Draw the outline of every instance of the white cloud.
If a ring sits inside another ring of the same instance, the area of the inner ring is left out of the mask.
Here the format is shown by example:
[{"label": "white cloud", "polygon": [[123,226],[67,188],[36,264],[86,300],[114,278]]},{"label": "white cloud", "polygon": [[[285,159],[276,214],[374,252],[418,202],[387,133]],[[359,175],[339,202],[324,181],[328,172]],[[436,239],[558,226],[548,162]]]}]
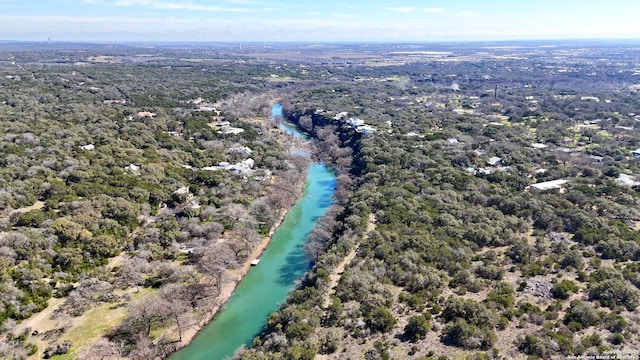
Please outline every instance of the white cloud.
[{"label": "white cloud", "polygon": [[441,8],[426,8],[422,11],[429,13],[441,15],[445,14],[445,9]]},{"label": "white cloud", "polygon": [[273,6],[273,4],[269,2],[262,1],[248,0],[223,0],[226,2],[232,4],[252,5],[272,6]]},{"label": "white cloud", "polygon": [[480,15],[474,12],[470,11],[464,11],[457,13],[451,13],[447,12],[444,8],[425,8],[424,7],[423,12],[434,14],[441,16],[452,16],[459,17],[472,18],[476,18],[480,16]]},{"label": "white cloud", "polygon": [[470,18],[476,18],[480,16],[479,14],[469,11],[463,11],[463,12],[455,14],[455,16]]},{"label": "white cloud", "polygon": [[56,23],[85,23],[90,24],[113,23],[144,24],[161,22],[180,23],[189,23],[193,21],[182,19],[151,18],[139,17],[118,17],[82,16],[68,16],[46,15],[0,15],[0,21],[4,22],[27,23],[38,24],[40,25]]},{"label": "white cloud", "polygon": [[411,7],[385,7],[387,8],[383,8],[386,10],[403,13],[410,13],[414,11],[415,9]]},{"label": "white cloud", "polygon": [[[197,11],[220,12],[249,13],[257,12],[274,11],[278,9],[271,7],[256,8],[258,7],[229,7],[225,6],[200,4],[188,1],[168,1],[146,0],[119,0],[109,3],[99,0],[84,0],[87,1],[101,1],[102,4],[124,7],[130,7],[137,6],[163,10],[178,10]],[[244,5],[250,5],[256,3],[248,2],[239,2],[237,1],[233,3],[238,3]]]}]

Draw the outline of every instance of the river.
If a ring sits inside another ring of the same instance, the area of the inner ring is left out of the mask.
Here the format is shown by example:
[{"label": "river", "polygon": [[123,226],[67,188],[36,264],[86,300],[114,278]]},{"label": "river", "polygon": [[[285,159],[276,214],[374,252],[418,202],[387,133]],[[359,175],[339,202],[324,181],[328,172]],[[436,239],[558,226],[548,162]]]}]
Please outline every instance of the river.
[{"label": "river", "polygon": [[[332,197],[335,185],[335,177],[331,171],[322,164],[313,164],[308,171],[304,193],[289,211],[281,224],[274,233],[268,246],[260,258],[260,264],[253,266],[242,280],[225,306],[188,346],[170,356],[169,360],[219,360],[231,357],[240,346],[251,344],[254,337],[264,330],[268,316],[279,308],[293,288],[295,283],[310,268],[310,260],[304,255],[303,246],[307,236],[314,227],[316,222],[332,204]],[[282,115],[282,109],[277,103],[271,112],[275,115]],[[279,114],[275,113],[278,107]]]}]

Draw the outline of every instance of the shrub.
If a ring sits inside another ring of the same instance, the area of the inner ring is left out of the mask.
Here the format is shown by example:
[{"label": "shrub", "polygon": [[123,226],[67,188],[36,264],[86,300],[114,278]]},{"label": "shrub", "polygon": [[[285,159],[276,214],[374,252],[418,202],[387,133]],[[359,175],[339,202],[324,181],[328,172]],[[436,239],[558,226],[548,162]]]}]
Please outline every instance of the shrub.
[{"label": "shrub", "polygon": [[476,272],[479,277],[490,280],[501,280],[503,277],[505,272],[504,269],[494,265],[483,265],[476,268]]},{"label": "shrub", "polygon": [[638,298],[639,298],[637,290],[629,287],[624,281],[617,279],[607,279],[592,286],[589,293],[590,299],[595,300],[599,300],[602,305],[612,308],[616,306],[624,306],[630,311],[636,309]]},{"label": "shrub", "polygon": [[41,227],[46,217],[46,215],[43,211],[38,209],[34,209],[23,213],[19,215],[16,224],[17,226],[34,227]]},{"label": "shrub", "polygon": [[564,280],[559,283],[554,285],[551,290],[551,294],[552,294],[554,298],[561,299],[566,299],[573,293],[578,292],[579,288],[573,281],[569,280]]},{"label": "shrub", "polygon": [[472,300],[452,298],[448,300],[447,305],[442,314],[442,318],[447,322],[452,322],[459,318],[461,319],[465,319],[475,326],[483,326],[492,327],[495,322],[495,314],[483,305]]},{"label": "shrub", "polygon": [[46,360],[56,355],[66,354],[69,350],[71,348],[72,342],[70,341],[65,341],[64,343],[58,344],[48,346],[45,351],[43,356]]},{"label": "shrub", "polygon": [[379,332],[383,333],[392,330],[395,325],[396,325],[397,321],[391,313],[387,309],[383,307],[379,307],[367,316],[365,319],[366,324],[375,332]]},{"label": "shrub", "polygon": [[285,359],[296,360],[310,360],[314,359],[317,351],[314,346],[306,343],[299,343],[288,348],[285,353]]},{"label": "shrub", "polygon": [[587,348],[595,346],[600,346],[602,343],[602,338],[596,333],[593,334],[585,337],[582,341],[583,347]]},{"label": "shrub", "polygon": [[512,308],[516,299],[513,297],[514,291],[508,283],[501,282],[495,286],[493,291],[489,292],[487,296],[486,303],[493,303],[496,308],[501,309],[505,309]]},{"label": "shrub", "polygon": [[620,315],[613,313],[607,313],[602,316],[602,320],[604,327],[608,330],[612,332],[621,332],[627,327],[627,323],[625,319]]},{"label": "shrub", "polygon": [[287,326],[285,332],[288,338],[302,340],[306,339],[314,330],[313,326],[307,323],[302,322],[298,322]]},{"label": "shrub", "polygon": [[458,346],[467,349],[488,349],[496,342],[497,338],[492,328],[481,328],[468,323],[463,319],[459,318],[454,323],[449,325],[443,332],[443,341],[454,346]]},{"label": "shrub", "polygon": [[518,345],[518,349],[523,352],[523,353],[541,358],[548,357],[550,353],[550,349],[538,337],[534,335],[526,335],[522,342]]},{"label": "shrub", "polygon": [[581,325],[581,327],[587,327],[595,325],[600,322],[600,316],[594,308],[587,304],[577,300],[572,302],[570,308],[567,312],[564,319],[565,324],[577,323]]},{"label": "shrub", "polygon": [[611,343],[614,345],[619,345],[623,343],[624,343],[624,338],[622,334],[618,333],[617,333],[613,335],[611,339]]},{"label": "shrub", "polygon": [[418,315],[410,318],[408,323],[404,328],[404,336],[408,338],[411,341],[416,341],[422,339],[427,333],[430,329],[430,325],[428,319],[423,315]]},{"label": "shrub", "polygon": [[534,313],[536,314],[540,314],[542,313],[542,309],[538,306],[532,304],[528,302],[523,302],[520,306],[518,311],[519,315],[526,314],[524,313],[530,314]]},{"label": "shrub", "polygon": [[570,266],[578,270],[582,270],[584,263],[583,257],[581,252],[577,250],[571,250],[564,256],[560,263],[563,268],[569,267]]}]

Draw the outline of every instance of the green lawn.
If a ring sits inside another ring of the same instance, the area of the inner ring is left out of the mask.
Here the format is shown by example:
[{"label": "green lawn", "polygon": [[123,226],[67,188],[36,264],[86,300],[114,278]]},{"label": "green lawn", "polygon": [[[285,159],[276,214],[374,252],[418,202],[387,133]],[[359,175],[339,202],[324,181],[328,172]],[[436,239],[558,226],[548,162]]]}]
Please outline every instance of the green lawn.
[{"label": "green lawn", "polygon": [[[67,354],[55,356],[51,359],[62,360],[73,360],[77,358],[80,348],[90,344],[116,326],[126,317],[127,313],[126,306],[116,307],[114,303],[106,303],[90,310],[78,318],[74,319],[74,326],[65,334],[59,339],[58,343],[68,340],[72,341],[72,346],[70,350]],[[137,293],[132,293],[132,300],[136,300],[158,290],[146,288]]]}]

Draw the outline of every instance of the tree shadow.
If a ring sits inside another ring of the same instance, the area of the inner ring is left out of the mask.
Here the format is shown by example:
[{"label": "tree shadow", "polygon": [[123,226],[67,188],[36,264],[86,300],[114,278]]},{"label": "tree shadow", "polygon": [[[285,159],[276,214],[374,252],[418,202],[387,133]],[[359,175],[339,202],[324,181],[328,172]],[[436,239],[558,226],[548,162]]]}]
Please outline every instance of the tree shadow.
[{"label": "tree shadow", "polygon": [[287,255],[285,265],[278,269],[278,278],[277,280],[278,284],[286,286],[288,285],[292,285],[307,271],[311,268],[311,261],[301,248]]}]

